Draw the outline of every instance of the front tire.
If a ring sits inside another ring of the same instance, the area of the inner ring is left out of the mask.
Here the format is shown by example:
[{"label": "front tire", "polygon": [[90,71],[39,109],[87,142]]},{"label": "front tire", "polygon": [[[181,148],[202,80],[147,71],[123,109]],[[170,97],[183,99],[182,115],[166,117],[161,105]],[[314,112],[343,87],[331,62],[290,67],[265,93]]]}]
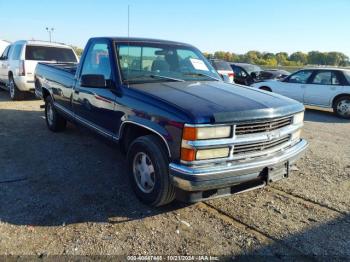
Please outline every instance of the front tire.
[{"label": "front tire", "polygon": [[341,96],[343,97],[339,97],[334,103],[333,108],[334,112],[338,117],[346,119],[350,119],[350,96]]},{"label": "front tire", "polygon": [[45,101],[45,113],[46,123],[49,129],[54,132],[59,132],[63,131],[66,127],[67,122],[57,111],[54,106],[51,96],[48,96]]},{"label": "front tire", "polygon": [[169,159],[164,145],[156,135],[146,135],[138,138],[130,145],[127,156],[129,178],[133,189],[140,201],[148,205],[156,207],[165,205],[173,201],[175,197],[175,190],[170,181],[169,174]]},{"label": "front tire", "polygon": [[20,100],[24,99],[25,95],[25,93],[19,90],[15,83],[15,82],[12,75],[9,78],[9,83],[8,85],[9,89],[9,93],[11,100],[15,101],[16,100]]}]

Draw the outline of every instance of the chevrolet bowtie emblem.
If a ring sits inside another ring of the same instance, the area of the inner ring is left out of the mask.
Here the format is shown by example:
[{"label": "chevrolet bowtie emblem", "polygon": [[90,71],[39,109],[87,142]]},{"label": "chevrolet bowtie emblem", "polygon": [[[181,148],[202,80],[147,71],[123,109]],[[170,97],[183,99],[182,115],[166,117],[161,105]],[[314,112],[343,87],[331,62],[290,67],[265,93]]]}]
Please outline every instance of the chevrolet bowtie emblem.
[{"label": "chevrolet bowtie emblem", "polygon": [[268,139],[271,140],[276,139],[280,137],[280,134],[278,133],[269,133],[271,134],[267,134]]}]

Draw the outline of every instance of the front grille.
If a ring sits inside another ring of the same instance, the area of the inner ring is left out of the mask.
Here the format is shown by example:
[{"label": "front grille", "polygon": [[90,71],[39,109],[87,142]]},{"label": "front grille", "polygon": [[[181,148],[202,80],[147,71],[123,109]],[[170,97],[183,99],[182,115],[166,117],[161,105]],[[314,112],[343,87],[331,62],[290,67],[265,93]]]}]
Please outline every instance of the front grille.
[{"label": "front grille", "polygon": [[264,151],[269,149],[273,149],[273,148],[283,144],[289,141],[290,137],[291,136],[287,136],[276,140],[260,142],[256,143],[244,144],[240,145],[236,145],[234,146],[233,155],[243,154],[250,153],[256,153]]},{"label": "front grille", "polygon": [[267,132],[275,130],[289,125],[292,124],[292,117],[287,117],[289,118],[281,118],[270,120],[257,122],[240,124],[236,125],[235,134],[238,135],[243,135],[256,133]]}]

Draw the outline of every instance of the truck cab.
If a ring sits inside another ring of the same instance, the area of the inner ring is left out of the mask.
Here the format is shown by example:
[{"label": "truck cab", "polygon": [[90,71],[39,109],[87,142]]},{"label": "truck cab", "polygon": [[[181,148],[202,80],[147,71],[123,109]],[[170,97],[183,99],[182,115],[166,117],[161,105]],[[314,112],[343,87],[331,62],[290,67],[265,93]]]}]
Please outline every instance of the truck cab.
[{"label": "truck cab", "polygon": [[175,198],[188,202],[193,202],[261,187],[267,184],[287,177],[291,166],[301,155],[307,147],[307,142],[300,138],[304,111],[303,105],[295,101],[281,96],[250,88],[224,83],[216,71],[197,48],[187,44],[170,41],[138,38],[103,37],[90,39],[77,66],[65,63],[54,64],[39,63],[35,72],[36,89],[45,102],[46,124],[51,131],[58,132],[65,130],[67,121],[75,122],[119,144],[122,150],[126,152],[127,164],[126,173],[136,194],[141,201],[152,206],[160,206],[171,202]]}]

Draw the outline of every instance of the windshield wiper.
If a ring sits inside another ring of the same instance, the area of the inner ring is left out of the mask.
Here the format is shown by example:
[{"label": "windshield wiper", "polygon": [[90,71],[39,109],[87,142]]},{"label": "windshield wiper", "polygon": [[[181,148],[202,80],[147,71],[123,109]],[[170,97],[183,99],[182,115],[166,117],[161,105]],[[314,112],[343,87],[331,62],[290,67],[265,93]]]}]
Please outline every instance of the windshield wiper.
[{"label": "windshield wiper", "polygon": [[217,78],[203,73],[191,72],[186,72],[182,74],[185,75],[191,75],[198,76],[202,76],[218,81],[219,81],[221,80]]},{"label": "windshield wiper", "polygon": [[143,74],[145,75],[141,75],[133,77],[134,78],[124,80],[125,83],[130,83],[138,80],[144,78],[155,78],[168,80],[180,82],[184,82],[184,80],[170,77],[160,75],[152,74]]},{"label": "windshield wiper", "polygon": [[174,78],[166,76],[151,74],[153,75],[149,75],[149,77],[153,78],[157,78],[170,80],[179,82],[183,82],[186,80],[175,78]]}]

